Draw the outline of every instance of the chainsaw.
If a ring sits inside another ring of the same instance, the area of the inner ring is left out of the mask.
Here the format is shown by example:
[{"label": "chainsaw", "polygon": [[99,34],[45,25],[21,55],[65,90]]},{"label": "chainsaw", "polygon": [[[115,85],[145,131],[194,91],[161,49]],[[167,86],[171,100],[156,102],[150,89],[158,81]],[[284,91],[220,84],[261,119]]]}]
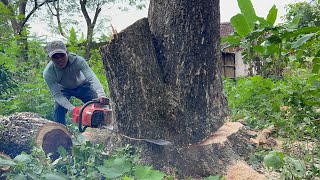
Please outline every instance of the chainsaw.
[{"label": "chainsaw", "polygon": [[116,133],[128,139],[140,141],[145,141],[153,144],[162,145],[160,146],[167,145],[171,145],[172,143],[168,141],[160,139],[151,139],[135,138],[124,135],[117,131],[113,129],[113,126],[111,125],[112,121],[112,110],[110,106],[109,99],[105,97],[101,97],[97,99],[93,99],[93,100],[86,103],[82,106],[77,106],[73,111],[73,116],[72,118],[74,122],[78,124],[78,128],[80,132],[84,132],[85,131],[87,127],[94,128],[107,129],[112,132]]},{"label": "chainsaw", "polygon": [[80,132],[84,132],[85,131],[87,127],[96,128],[102,128],[105,126],[111,125],[112,119],[112,109],[110,108],[109,99],[105,97],[100,97],[100,98],[89,101],[82,106],[77,106],[73,111],[73,121],[78,124],[78,128]]}]

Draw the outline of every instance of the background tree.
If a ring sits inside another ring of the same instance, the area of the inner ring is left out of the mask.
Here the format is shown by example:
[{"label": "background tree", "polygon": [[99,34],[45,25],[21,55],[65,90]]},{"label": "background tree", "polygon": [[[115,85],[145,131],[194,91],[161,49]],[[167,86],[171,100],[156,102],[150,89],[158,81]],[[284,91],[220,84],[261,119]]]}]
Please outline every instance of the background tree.
[{"label": "background tree", "polygon": [[300,21],[299,22],[298,27],[302,28],[303,27],[310,27],[315,26],[319,27],[320,25],[320,4],[316,1],[312,1],[310,2],[299,2],[291,4],[288,4],[286,7],[286,13],[283,18],[283,19],[285,22],[286,23],[291,22],[294,18],[298,16],[300,17]]},{"label": "background tree", "polygon": [[[72,27],[77,29],[82,32],[86,31],[85,35],[86,41],[84,42],[86,51],[84,55],[85,59],[89,59],[91,55],[90,52],[92,48],[94,35],[99,32],[100,29],[105,29],[109,27],[108,22],[110,22],[110,18],[105,12],[113,8],[117,8],[116,3],[123,2],[127,2],[123,0],[97,0],[89,1],[85,0],[75,1],[62,1],[58,0],[48,5],[48,18],[52,21],[54,16],[56,20],[56,23],[52,23],[51,25],[53,29],[57,29],[58,33],[67,39],[69,35],[64,33],[69,31]],[[145,3],[145,0],[138,0],[132,1],[132,0],[124,4],[129,4],[130,6],[134,6],[140,9],[144,7]],[[79,15],[83,17],[85,21],[79,20]],[[94,27],[99,26],[98,30]],[[86,24],[85,29],[83,24]],[[105,13],[102,16],[101,13]]]},{"label": "background tree", "polygon": [[4,65],[5,64],[0,64],[0,78],[1,82],[0,87],[0,99],[3,99],[1,98],[3,94],[8,94],[14,90],[17,86],[15,82],[13,81],[12,76],[12,72],[9,71]]},{"label": "background tree", "polygon": [[6,8],[5,9],[1,14],[6,16],[10,22],[15,35],[17,39],[17,43],[20,48],[21,48],[20,57],[26,61],[28,60],[28,45],[27,28],[27,23],[28,21],[35,12],[42,6],[49,2],[52,2],[56,0],[47,0],[40,3],[36,0],[35,1],[21,0],[13,1],[5,0],[1,0],[1,4],[2,8]]},{"label": "background tree", "polygon": [[[78,3],[76,2],[62,2],[58,1],[51,3],[51,4],[48,8],[53,16],[56,17],[58,31],[63,37],[68,38],[68,37],[65,33],[62,26],[62,22],[61,18],[64,16],[62,14],[67,12],[68,10],[73,9],[72,12],[76,12],[74,11],[79,9],[73,7],[79,7],[80,3],[80,9],[79,14],[81,12],[84,17],[87,29],[85,47],[86,47],[85,58],[88,59],[90,58],[90,51],[91,49],[94,32],[93,31],[95,27],[100,13],[102,9],[102,6],[107,3],[110,3],[110,1],[94,1],[80,0],[78,5]],[[93,17],[89,17],[89,10],[93,10]],[[68,5],[65,4],[67,3]]]}]

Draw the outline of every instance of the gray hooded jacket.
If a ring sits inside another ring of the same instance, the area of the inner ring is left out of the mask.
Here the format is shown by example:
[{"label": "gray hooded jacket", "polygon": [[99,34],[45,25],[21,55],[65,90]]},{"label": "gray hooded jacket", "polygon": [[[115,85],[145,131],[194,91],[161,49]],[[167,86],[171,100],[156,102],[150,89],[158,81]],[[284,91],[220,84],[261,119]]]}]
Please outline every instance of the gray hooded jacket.
[{"label": "gray hooded jacket", "polygon": [[48,63],[43,73],[43,76],[48,86],[50,91],[54,98],[56,102],[68,110],[72,110],[74,107],[67,98],[64,97],[62,93],[62,89],[73,89],[78,87],[86,81],[89,82],[93,90],[95,90],[98,96],[105,96],[103,88],[95,74],[88,65],[84,58],[75,54],[69,52],[68,57],[68,62],[65,68],[61,69],[58,67],[51,61]]}]

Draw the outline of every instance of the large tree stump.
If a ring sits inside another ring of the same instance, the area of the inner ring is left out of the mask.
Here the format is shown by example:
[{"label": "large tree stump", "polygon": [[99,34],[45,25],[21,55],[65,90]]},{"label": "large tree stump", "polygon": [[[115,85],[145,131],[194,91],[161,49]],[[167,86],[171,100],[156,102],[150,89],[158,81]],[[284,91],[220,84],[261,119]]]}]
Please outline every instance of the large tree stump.
[{"label": "large tree stump", "polygon": [[[242,180],[243,177],[250,177],[250,179],[265,179],[265,176],[253,170],[245,161],[248,157],[256,148],[256,144],[249,140],[257,136],[240,123],[236,122],[226,122],[224,125],[206,139],[196,144],[182,146],[177,144],[162,146],[143,141],[135,140],[124,137],[116,133],[111,133],[106,130],[91,129],[85,134],[93,141],[100,143],[104,143],[107,151],[112,153],[113,150],[117,148],[122,147],[127,144],[131,144],[139,152],[141,163],[145,165],[150,165],[169,174],[176,174],[180,179],[197,178],[206,177],[212,175],[224,175],[231,180]],[[242,171],[233,171],[239,167],[241,167]],[[102,135],[104,139],[100,137]]]},{"label": "large tree stump", "polygon": [[51,159],[55,159],[58,157],[57,148],[61,146],[68,150],[71,148],[72,144],[71,138],[72,134],[67,130],[65,126],[48,120],[40,117],[38,114],[26,112],[16,113],[8,117],[0,117],[0,151],[8,155],[13,158],[18,155],[22,152],[30,153],[34,145],[36,145],[44,150],[47,154],[52,153]]},{"label": "large tree stump", "polygon": [[[151,143],[120,137],[122,144],[130,143],[140,151],[142,163],[164,170],[176,169],[181,178],[192,177],[203,177],[213,174],[226,173],[228,168],[238,162],[242,162],[253,149],[250,140],[251,136],[242,130],[238,124],[224,124],[228,116],[228,109],[226,99],[222,92],[222,84],[220,70],[221,64],[220,60],[219,35],[219,14],[216,7],[211,7],[219,1],[190,1],[184,1],[175,6],[173,1],[152,1],[150,6],[152,19],[143,18],[116,35],[108,45],[100,48],[107,75],[114,113],[116,130],[125,135],[134,138],[169,140],[174,145],[168,146],[159,146]],[[198,13],[193,16],[189,14],[183,14],[187,5],[187,10]],[[116,142],[109,142],[105,144],[116,144],[119,138],[113,138]],[[149,24],[153,21],[161,21],[160,24]],[[198,24],[199,20],[193,19],[198,16],[203,22]],[[232,133],[222,134],[229,128]],[[169,12],[163,9],[164,5],[169,8]],[[156,10],[161,15],[153,14]],[[216,17],[216,22],[211,22]],[[182,5],[181,9],[176,7]]]}]

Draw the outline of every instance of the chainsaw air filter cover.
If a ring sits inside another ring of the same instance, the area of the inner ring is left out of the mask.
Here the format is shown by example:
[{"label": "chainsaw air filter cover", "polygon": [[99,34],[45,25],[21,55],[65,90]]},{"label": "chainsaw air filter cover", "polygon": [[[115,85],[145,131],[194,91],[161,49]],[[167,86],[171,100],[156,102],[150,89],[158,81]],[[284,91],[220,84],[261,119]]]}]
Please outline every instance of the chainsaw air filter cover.
[{"label": "chainsaw air filter cover", "polygon": [[91,123],[91,127],[96,128],[100,125],[102,125],[104,121],[104,112],[102,111],[97,110],[93,112],[92,115]]},{"label": "chainsaw air filter cover", "polygon": [[96,128],[100,126],[104,126],[109,125],[112,121],[112,110],[106,105],[102,105],[98,103],[94,103],[84,108],[82,115],[82,125],[88,126],[89,127]]}]

